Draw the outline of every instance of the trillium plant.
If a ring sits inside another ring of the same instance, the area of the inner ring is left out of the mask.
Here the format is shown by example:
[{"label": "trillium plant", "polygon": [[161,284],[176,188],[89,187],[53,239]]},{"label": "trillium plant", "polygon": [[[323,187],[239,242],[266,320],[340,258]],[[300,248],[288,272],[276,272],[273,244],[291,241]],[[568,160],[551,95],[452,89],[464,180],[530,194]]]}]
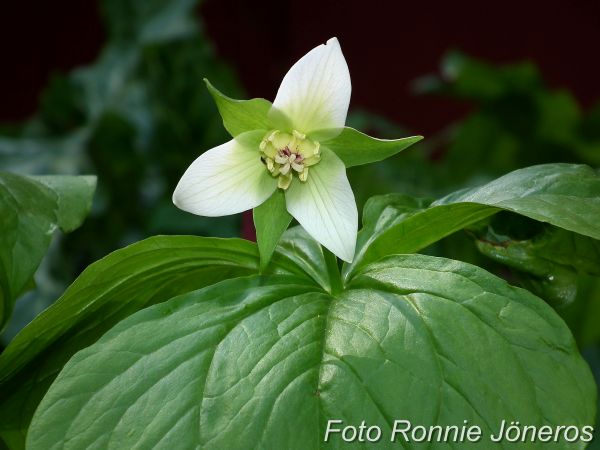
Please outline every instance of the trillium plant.
[{"label": "trillium plant", "polygon": [[[209,85],[224,117],[226,127],[232,134],[232,140],[201,155],[186,171],[175,191],[172,201],[182,209],[202,216],[219,216],[238,213],[265,204],[257,213],[257,229],[260,240],[270,240],[262,261],[267,261],[279,236],[264,233],[283,232],[293,218],[317,241],[344,261],[351,262],[354,254],[358,222],[358,214],[354,196],[346,175],[346,167],[380,160],[402,150],[421,139],[420,136],[385,142],[372,139],[350,128],[344,128],[351,95],[351,83],[348,67],[337,39],[332,37],[328,42],[313,49],[296,63],[285,76],[272,105],[260,100],[262,107],[250,117],[243,117],[239,126],[229,125],[226,114],[232,103]],[[370,144],[370,148],[364,148],[365,140]]]},{"label": "trillium plant", "polygon": [[[463,189],[434,200],[394,193],[374,196],[363,205],[360,230],[357,204],[345,171],[349,168],[390,158],[420,140],[420,136],[391,140],[376,139],[345,125],[351,92],[350,72],[336,38],[307,52],[286,74],[274,99],[232,100],[206,81],[231,140],[201,154],[187,169],[173,192],[174,205],[195,215],[215,217],[253,210],[258,242],[197,236],[154,236],[118,250],[90,265],[54,304],[41,313],[13,339],[0,356],[0,444],[10,449],[306,449],[358,447],[391,448],[585,448],[593,438],[596,409],[596,384],[561,313],[577,290],[576,277],[600,275],[600,175],[589,166],[559,163],[522,168],[480,186]],[[27,290],[56,229],[69,232],[81,225],[91,206],[95,183],[94,177],[26,176],[0,172],[0,324],[6,325],[18,297]],[[506,280],[467,262],[434,256],[447,237],[464,229],[467,243],[491,259],[518,270],[523,278]],[[536,224],[541,231],[533,240],[514,238],[496,231],[515,223]]]}]

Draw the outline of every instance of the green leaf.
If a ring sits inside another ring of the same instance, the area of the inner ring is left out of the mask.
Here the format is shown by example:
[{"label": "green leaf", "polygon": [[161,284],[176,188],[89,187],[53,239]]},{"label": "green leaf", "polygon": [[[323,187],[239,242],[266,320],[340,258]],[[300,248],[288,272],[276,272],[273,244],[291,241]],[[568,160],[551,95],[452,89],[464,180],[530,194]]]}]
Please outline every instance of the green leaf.
[{"label": "green leaf", "polygon": [[[177,295],[230,278],[258,273],[258,253],[255,245],[245,240],[177,236],[169,237],[163,236],[147,239],[115,252],[88,267],[56,302],[37,317],[16,336],[0,357],[0,436],[24,436],[32,414],[54,377],[73,354],[94,342],[116,323],[134,312]],[[270,272],[297,273],[302,276],[302,271],[282,256],[277,256],[271,265]]]},{"label": "green leaf", "polygon": [[581,165],[557,163],[534,166],[514,171],[481,187],[457,192],[435,202],[432,206],[470,202],[490,205],[520,214],[538,221],[547,222],[559,227],[600,240],[600,227],[597,220],[600,215],[600,177],[597,171],[585,165]]},{"label": "green leaf", "polygon": [[16,299],[31,283],[34,274],[48,248],[54,231],[59,228],[66,232],[71,231],[80,226],[90,209],[95,186],[95,177],[54,176],[32,177],[0,172],[0,330],[9,319]]},{"label": "green leaf", "polygon": [[271,103],[265,99],[259,98],[248,100],[237,100],[227,97],[218,90],[206,79],[205,80],[207,87],[215,102],[223,121],[224,128],[234,137],[242,133],[255,130],[268,130],[274,127],[268,117],[269,112],[271,108]]},{"label": "green leaf", "polygon": [[[547,164],[529,167],[512,172],[481,187],[459,191],[432,203],[429,207],[423,208],[427,201],[408,201],[405,196],[388,195],[377,199],[378,208],[366,207],[363,219],[363,229],[359,233],[355,258],[352,264],[345,267],[345,278],[359,267],[391,254],[415,252],[461,229],[503,210],[511,211],[518,214],[596,239],[600,239],[600,227],[597,222],[600,215],[600,176],[588,166],[567,164]],[[404,207],[394,212],[393,202],[403,201]],[[392,203],[390,207],[385,206],[386,202]]]},{"label": "green leaf", "polygon": [[262,272],[266,268],[281,237],[288,227],[293,217],[287,212],[285,204],[285,196],[283,190],[277,189],[269,199],[261,205],[254,209],[253,214],[257,240],[260,256],[260,268]]},{"label": "green leaf", "polygon": [[[523,286],[550,302],[554,307],[563,307],[575,300],[577,294],[578,274],[600,275],[600,241],[558,228],[548,226],[529,239],[520,239],[512,236],[519,230],[503,229],[506,225],[500,219],[503,215],[499,214],[484,231],[474,231],[475,242],[480,252],[491,259],[515,269]],[[516,225],[523,227],[522,223]]]},{"label": "green leaf", "polygon": [[284,256],[296,266],[302,269],[304,273],[308,274],[314,282],[328,292],[332,291],[334,283],[331,279],[325,254],[323,247],[316,241],[300,226],[296,226],[287,230],[283,235],[277,247],[277,254]]},{"label": "green leaf", "polygon": [[67,232],[73,231],[81,225],[84,219],[91,209],[92,199],[96,186],[96,176],[57,176],[31,176],[30,179],[40,182],[48,187],[57,194],[56,202],[57,206],[56,214],[58,225],[62,231]]},{"label": "green leaf", "polygon": [[[117,325],[92,346],[78,353],[69,361],[38,408],[28,434],[28,450],[99,448],[175,448],[236,449],[259,448],[316,449],[325,447],[323,440],[328,419],[338,419],[358,427],[362,421],[381,427],[383,448],[402,448],[403,442],[388,443],[393,419],[405,419],[419,425],[462,425],[464,419],[481,427],[486,443],[490,433],[497,433],[502,420],[516,420],[529,425],[593,425],[596,389],[589,369],[579,354],[567,326],[546,303],[529,293],[511,286],[475,266],[416,254],[389,258],[362,271],[343,293],[333,297],[298,279],[285,276],[251,277],[229,280],[140,311]],[[344,446],[339,434],[331,436],[332,448]],[[553,448],[566,449],[574,446],[563,439]],[[448,448],[446,443],[431,443],[430,449]]]},{"label": "green leaf", "polygon": [[343,161],[346,167],[349,167],[371,163],[383,160],[394,155],[423,139],[422,135],[390,140],[374,138],[352,128],[345,126],[341,133],[336,137],[322,144],[336,153],[339,158]]},{"label": "green leaf", "polygon": [[572,331],[581,349],[586,349],[593,345],[597,346],[600,345],[600,277],[580,275],[577,281],[577,296],[576,300],[565,308],[563,308],[558,311]]}]

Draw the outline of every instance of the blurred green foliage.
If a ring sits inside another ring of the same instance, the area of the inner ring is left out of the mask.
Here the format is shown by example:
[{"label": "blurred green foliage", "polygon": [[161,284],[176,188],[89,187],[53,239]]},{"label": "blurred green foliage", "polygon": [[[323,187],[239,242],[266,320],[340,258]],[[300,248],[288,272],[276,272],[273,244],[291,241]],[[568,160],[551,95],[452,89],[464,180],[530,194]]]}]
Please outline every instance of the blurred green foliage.
[{"label": "blurred green foliage", "polygon": [[226,140],[227,136],[212,100],[202,81],[204,77],[214,80],[218,86],[233,96],[244,96],[232,71],[218,60],[211,45],[205,38],[195,13],[197,0],[150,1],[124,0],[104,0],[101,5],[107,37],[105,46],[94,63],[66,75],[56,74],[42,94],[38,115],[18,126],[5,126],[0,137],[0,166],[4,170],[27,174],[94,174],[98,176],[98,188],[92,213],[81,230],[55,243],[36,277],[37,290],[18,302],[14,320],[5,335],[5,341],[60,294],[81,270],[93,261],[120,247],[154,234],[192,234],[230,236],[239,235],[239,216],[207,220],[181,212],[171,205],[171,193],[183,171],[201,152]]},{"label": "blurred green foliage", "polygon": [[[427,136],[424,142],[399,157],[378,166],[368,166],[352,172],[356,182],[368,186],[369,195],[360,190],[359,197],[370,196],[370,192],[381,192],[399,191],[418,196],[428,195],[438,196],[463,187],[479,185],[513,170],[531,165],[554,162],[584,163],[596,168],[600,163],[600,102],[588,112],[582,111],[575,98],[568,91],[548,89],[534,64],[528,62],[499,66],[476,60],[457,52],[451,52],[442,60],[440,75],[428,75],[414,81],[414,90],[417,94],[451,98],[472,105],[472,110],[460,121],[450,124],[434,136]],[[384,137],[393,137],[404,131],[394,124],[369,114],[361,112],[350,118],[351,125]]]}]

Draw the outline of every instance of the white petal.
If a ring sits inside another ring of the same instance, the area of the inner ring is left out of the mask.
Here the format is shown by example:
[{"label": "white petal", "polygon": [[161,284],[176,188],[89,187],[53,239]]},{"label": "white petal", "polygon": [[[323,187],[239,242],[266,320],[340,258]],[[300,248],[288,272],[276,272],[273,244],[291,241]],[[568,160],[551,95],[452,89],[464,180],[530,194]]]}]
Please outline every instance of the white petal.
[{"label": "white petal", "polygon": [[186,171],[176,187],[173,196],[173,203],[181,209],[194,214],[213,217],[234,214],[253,208],[261,204],[269,198],[276,188],[277,180],[270,176],[264,165],[261,161],[258,149],[247,148],[234,139],[204,153],[194,161]]},{"label": "white petal", "polygon": [[312,237],[344,261],[351,262],[354,255],[356,242],[358,222],[358,214],[355,199],[346,175],[346,170],[344,165],[338,157],[331,151],[324,149],[322,153],[322,160],[316,165],[311,168],[307,181],[303,183],[295,178],[286,193],[286,204],[289,212]]},{"label": "white petal", "polygon": [[313,49],[298,61],[286,74],[281,84],[273,105],[275,109],[282,112],[289,118],[294,129],[306,133],[317,130],[344,127],[351,94],[351,82],[347,64],[343,55],[337,38],[333,38]]}]

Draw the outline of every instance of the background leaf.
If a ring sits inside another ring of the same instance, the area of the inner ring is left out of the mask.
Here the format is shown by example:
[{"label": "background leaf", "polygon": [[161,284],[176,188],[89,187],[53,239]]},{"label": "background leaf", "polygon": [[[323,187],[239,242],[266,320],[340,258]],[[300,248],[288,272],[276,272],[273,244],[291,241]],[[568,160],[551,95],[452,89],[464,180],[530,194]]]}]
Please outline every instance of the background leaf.
[{"label": "background leaf", "polygon": [[505,213],[500,213],[493,218],[491,223],[480,230],[471,231],[478,249],[487,257],[512,268],[523,286],[550,302],[554,307],[562,307],[574,301],[577,295],[578,280],[579,274],[600,276],[600,241],[555,227],[538,225],[539,229],[532,237],[519,237],[528,224],[523,220],[518,220],[520,216],[513,217]]},{"label": "background leaf", "polygon": [[16,298],[23,293],[26,288],[31,286],[33,276],[49,246],[54,231],[59,228],[66,232],[71,231],[81,225],[85,217],[89,213],[95,188],[95,177],[72,177],[62,176],[30,177],[0,172],[0,331],[10,317]]},{"label": "background leaf", "polygon": [[[363,216],[364,229],[359,234],[355,260],[345,268],[346,276],[358,267],[390,254],[415,252],[454,232],[488,217],[504,209],[596,239],[600,239],[600,229],[597,224],[597,219],[600,215],[600,178],[596,171],[587,166],[564,164],[548,164],[516,170],[481,187],[459,191],[432,203],[429,207],[422,209],[415,203],[411,212],[407,208],[406,197],[386,196],[382,202],[391,201],[393,207],[364,208],[367,214]],[[405,203],[398,213],[393,206],[400,199]]]},{"label": "background leaf", "polygon": [[65,232],[69,232],[79,228],[92,207],[92,200],[96,185],[96,176],[70,176],[52,175],[50,176],[31,176],[30,179],[40,182],[48,187],[57,194],[56,203],[56,210],[57,223],[60,229]]},{"label": "background leaf", "polygon": [[580,275],[577,281],[577,297],[575,301],[566,308],[560,310],[561,315],[570,327],[580,346],[585,351],[594,352],[593,348],[600,347],[600,328],[597,323],[600,317],[600,277]]}]

